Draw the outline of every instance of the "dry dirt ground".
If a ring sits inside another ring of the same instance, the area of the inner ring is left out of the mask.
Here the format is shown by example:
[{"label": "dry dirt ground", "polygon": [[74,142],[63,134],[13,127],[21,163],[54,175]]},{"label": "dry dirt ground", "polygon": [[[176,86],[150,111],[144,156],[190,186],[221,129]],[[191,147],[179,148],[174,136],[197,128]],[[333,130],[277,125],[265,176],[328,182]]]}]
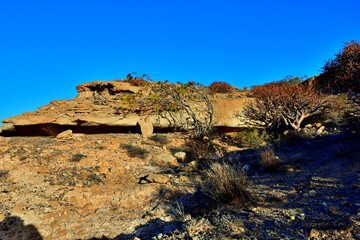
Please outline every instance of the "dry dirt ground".
[{"label": "dry dirt ground", "polygon": [[234,165],[247,166],[250,183],[248,189],[254,198],[254,203],[242,208],[236,203],[226,206],[214,203],[196,187],[196,182],[200,181],[200,175],[211,159],[194,161],[190,153],[182,164],[172,156],[179,150],[187,151],[191,148],[182,134],[159,134],[157,138],[149,139],[137,134],[109,134],[87,135],[73,134],[70,139],[64,140],[48,137],[0,137],[0,239],[270,239],[360,239],[360,141],[359,134],[349,133],[292,141],[273,146],[281,164],[274,172],[265,171],[259,163],[259,150],[234,151],[215,161],[224,161]]}]

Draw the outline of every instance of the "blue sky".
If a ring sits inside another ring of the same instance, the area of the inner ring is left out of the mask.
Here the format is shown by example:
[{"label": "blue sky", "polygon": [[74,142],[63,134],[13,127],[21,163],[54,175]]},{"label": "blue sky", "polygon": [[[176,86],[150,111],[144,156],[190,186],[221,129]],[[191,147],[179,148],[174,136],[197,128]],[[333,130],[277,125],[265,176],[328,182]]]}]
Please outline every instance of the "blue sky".
[{"label": "blue sky", "polygon": [[121,79],[131,72],[146,73],[156,80],[169,80],[173,82],[195,81],[207,85],[214,81],[225,81],[238,87],[250,86],[281,79],[288,75],[311,76],[319,74],[324,63],[342,48],[344,43],[351,40],[360,41],[360,20],[359,15],[360,1],[356,0],[246,0],[73,0],[2,0],[0,4],[0,72],[1,84],[0,105],[0,119],[35,110],[40,106],[47,104],[52,100],[69,99],[76,96],[75,85],[95,80],[106,80]]}]

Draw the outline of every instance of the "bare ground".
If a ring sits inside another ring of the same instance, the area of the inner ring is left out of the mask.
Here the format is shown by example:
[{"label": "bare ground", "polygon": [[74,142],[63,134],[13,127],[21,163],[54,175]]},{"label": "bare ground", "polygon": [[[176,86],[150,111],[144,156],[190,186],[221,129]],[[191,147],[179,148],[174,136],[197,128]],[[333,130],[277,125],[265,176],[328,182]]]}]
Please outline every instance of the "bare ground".
[{"label": "bare ground", "polygon": [[348,133],[298,141],[293,144],[276,144],[274,148],[281,161],[281,165],[273,172],[266,171],[259,165],[258,150],[235,151],[220,159],[235,165],[250,165],[248,176],[252,183],[248,187],[249,191],[255,199],[254,203],[242,208],[235,202],[225,207],[213,202],[195,186],[208,162],[213,160],[198,160],[199,166],[194,166],[190,154],[185,163],[178,163],[170,155],[179,150],[187,151],[192,147],[181,134],[162,134],[162,138],[152,140],[136,134],[73,135],[71,139],[59,140],[48,137],[12,137],[0,139],[0,239],[132,239],[136,237],[142,239],[298,239],[314,238],[331,239],[360,239],[360,140],[358,134]]}]

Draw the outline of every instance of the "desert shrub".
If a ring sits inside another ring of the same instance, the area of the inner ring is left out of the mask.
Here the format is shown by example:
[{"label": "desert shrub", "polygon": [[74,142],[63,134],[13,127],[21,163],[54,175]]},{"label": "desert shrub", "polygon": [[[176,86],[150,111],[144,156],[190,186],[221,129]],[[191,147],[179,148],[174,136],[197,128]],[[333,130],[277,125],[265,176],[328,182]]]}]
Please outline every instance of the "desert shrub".
[{"label": "desert shrub", "polygon": [[174,205],[171,208],[169,212],[173,219],[178,222],[185,222],[187,218],[184,207],[182,203],[178,201],[176,201]]},{"label": "desert shrub", "polygon": [[235,202],[239,203],[243,205],[252,201],[252,197],[245,187],[249,184],[246,176],[242,169],[226,164],[214,163],[210,165],[209,169],[205,170],[203,180],[201,186],[202,191],[214,200],[225,204]]},{"label": "desert shrub", "polygon": [[325,111],[324,116],[323,115],[324,120],[320,119],[321,120],[316,122],[329,122],[334,125],[339,126],[343,125],[345,123],[346,119],[346,114],[349,110],[349,106],[346,94],[342,94],[333,97],[330,103],[329,108]]},{"label": "desert shrub", "polygon": [[211,83],[209,87],[208,87],[211,93],[228,93],[233,91],[234,89],[231,85],[225,82],[217,81],[212,83]]},{"label": "desert shrub", "polygon": [[316,79],[316,84],[318,84],[318,88],[326,89],[336,93],[343,92],[353,91],[358,92],[360,91],[360,44],[355,41],[346,42],[343,48],[340,52],[336,54],[334,59],[331,59],[326,62],[323,68],[323,73]]},{"label": "desert shrub", "polygon": [[236,141],[242,146],[255,148],[266,145],[271,139],[271,138],[268,132],[264,129],[251,128],[247,128],[237,133],[234,139]]},{"label": "desert shrub", "polygon": [[213,127],[213,116],[214,112],[212,103],[209,99],[207,89],[201,85],[193,82],[191,82],[184,84],[180,83],[176,84],[169,84],[166,82],[151,82],[151,91],[145,100],[144,98],[144,105],[150,106],[148,109],[148,114],[156,114],[161,118],[168,121],[169,126],[177,126],[182,130],[187,131],[191,137],[200,139],[211,134]]},{"label": "desert shrub", "polygon": [[135,72],[133,73],[131,73],[127,74],[126,79],[123,81],[129,83],[133,86],[138,86],[143,87],[141,86],[146,86],[150,85],[149,80],[150,80],[150,76],[147,74],[139,74]]},{"label": "desert shrub", "polygon": [[266,170],[271,171],[275,171],[277,170],[279,166],[280,160],[276,155],[272,148],[268,147],[260,151],[259,155],[260,159],[259,159],[261,166],[263,166]]},{"label": "desert shrub", "polygon": [[149,152],[149,151],[140,147],[131,145],[132,144],[123,144],[120,146],[126,150],[129,157],[133,157],[133,158],[137,157],[138,158],[145,159],[147,156]]},{"label": "desert shrub", "polygon": [[303,121],[308,118],[317,115],[322,114],[329,105],[329,97],[316,91],[312,85],[306,84],[293,84],[287,80],[252,87],[251,91],[255,99],[248,102],[248,103],[243,110],[241,116],[244,116],[246,120],[248,120],[249,124],[262,126],[271,129],[278,129],[284,126],[292,127],[295,130],[299,130]]}]

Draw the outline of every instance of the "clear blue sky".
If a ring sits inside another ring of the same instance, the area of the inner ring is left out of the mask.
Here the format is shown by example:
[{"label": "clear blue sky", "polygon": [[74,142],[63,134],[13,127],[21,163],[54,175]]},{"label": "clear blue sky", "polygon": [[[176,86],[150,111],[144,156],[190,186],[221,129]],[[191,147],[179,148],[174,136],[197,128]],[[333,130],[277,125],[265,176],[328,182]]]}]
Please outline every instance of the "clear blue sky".
[{"label": "clear blue sky", "polygon": [[106,80],[121,79],[131,72],[148,73],[156,80],[185,81],[192,80],[207,85],[214,81],[226,81],[238,87],[250,86],[281,79],[288,75],[310,76],[319,74],[323,64],[343,47],[343,43],[352,40],[360,41],[360,0],[354,0],[210,0],[1,0],[0,5],[0,72],[1,84],[0,105],[0,119],[35,110],[39,106],[47,104],[54,99],[68,99],[76,96],[75,85],[95,80]]}]

